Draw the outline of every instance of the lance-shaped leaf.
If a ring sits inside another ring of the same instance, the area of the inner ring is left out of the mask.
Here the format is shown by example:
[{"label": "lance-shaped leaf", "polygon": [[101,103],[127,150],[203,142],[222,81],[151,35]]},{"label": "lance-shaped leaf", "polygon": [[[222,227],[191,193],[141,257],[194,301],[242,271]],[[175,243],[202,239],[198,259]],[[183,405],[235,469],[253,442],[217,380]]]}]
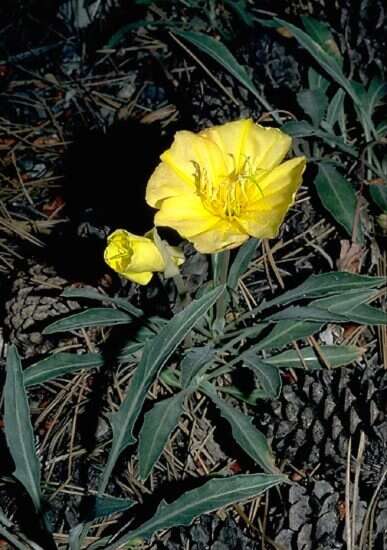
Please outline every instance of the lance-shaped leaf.
[{"label": "lance-shaped leaf", "polygon": [[238,251],[230,268],[228,276],[227,285],[230,289],[235,290],[237,286],[239,279],[246,271],[250,262],[254,256],[259,243],[258,239],[250,238],[238,249]]},{"label": "lance-shaped leaf", "polygon": [[348,320],[359,324],[372,325],[387,325],[387,312],[381,309],[370,306],[366,304],[361,305],[352,309],[347,315]]},{"label": "lance-shaped leaf", "polygon": [[273,399],[278,398],[281,388],[281,377],[277,368],[272,365],[267,363],[266,360],[261,360],[253,350],[243,355],[244,363],[255,372],[262,390]]},{"label": "lance-shaped leaf", "polygon": [[183,388],[188,388],[195,377],[211,362],[215,355],[215,349],[211,344],[205,346],[191,349],[184,357],[180,365],[181,371],[181,384]]},{"label": "lance-shaped leaf", "polygon": [[104,294],[100,293],[96,290],[92,288],[74,288],[71,287],[66,289],[62,292],[62,296],[68,298],[81,298],[112,303],[121,309],[129,313],[135,317],[141,317],[144,315],[143,311],[137,308],[127,301],[126,299],[117,297],[111,297]]},{"label": "lance-shaped leaf", "polygon": [[211,480],[200,487],[187,492],[170,504],[162,502],[153,517],[138,528],[123,535],[116,541],[105,546],[105,550],[114,550],[135,540],[149,538],[155,533],[160,530],[182,525],[188,525],[198,516],[218,509],[256,496],[279,484],[287,481],[286,477],[282,475],[256,474],[249,474]]},{"label": "lance-shaped leaf", "polygon": [[266,100],[259,92],[245,69],[235,58],[224,44],[213,38],[202,33],[189,31],[184,31],[175,29],[174,33],[188,41],[213,59],[222,66],[247,89],[251,92],[266,109],[272,112],[273,117],[280,125],[282,121],[275,111]]},{"label": "lance-shaped leaf", "polygon": [[353,274],[348,272],[330,272],[317,275],[312,275],[305,280],[301,285],[259,306],[262,310],[276,305],[286,305],[297,300],[315,298],[340,294],[345,291],[359,291],[367,289],[378,288],[385,284],[385,278]]},{"label": "lance-shaped leaf", "polygon": [[265,471],[271,473],[279,473],[275,465],[274,458],[268,443],[265,437],[252,423],[252,419],[217,396],[216,390],[214,386],[208,382],[202,384],[201,387],[204,392],[218,408],[222,417],[229,423],[232,431],[233,438],[241,448],[247,454]]},{"label": "lance-shaped leaf", "polygon": [[44,383],[57,377],[76,372],[83,369],[99,368],[103,363],[102,355],[95,353],[88,353],[80,355],[73,353],[63,352],[59,352],[28,367],[24,372],[24,383],[26,387]]},{"label": "lance-shaped leaf", "polygon": [[172,354],[198,321],[202,317],[224,292],[225,288],[221,286],[207,293],[199,299],[194,301],[181,312],[171,319],[161,330],[159,334],[145,344],[142,357],[136,369],[127,394],[119,409],[111,418],[113,433],[112,445],[104,472],[100,488],[100,493],[104,492],[115,464],[119,456],[124,449],[136,441],[133,435],[134,425],[140,413],[149,388],[160,370],[168,360]]},{"label": "lance-shaped leaf", "polygon": [[[320,163],[318,167],[318,172],[314,182],[319,197],[323,205],[333,217],[345,230],[351,237],[352,233],[357,204],[357,199],[355,191],[353,187],[334,166],[327,163]],[[358,231],[359,237],[361,238],[362,233]]]},{"label": "lance-shaped leaf", "polygon": [[341,67],[334,55],[328,52],[318,43],[305,32],[296,26],[286,21],[279,18],[274,18],[274,20],[282,26],[288,29],[300,44],[313,56],[316,61],[351,97],[356,104],[361,108],[361,102],[350,80],[346,78],[342,71]]},{"label": "lance-shaped leaf", "polygon": [[325,114],[328,104],[328,99],[325,93],[320,89],[305,89],[297,94],[297,100],[300,106],[304,111],[308,115],[312,121],[314,127],[318,128]]},{"label": "lance-shaped leaf", "polygon": [[142,480],[146,480],[156,462],[157,462],[168,439],[173,430],[177,427],[180,417],[183,411],[183,405],[186,394],[185,392],[181,392],[174,396],[155,404],[151,410],[146,414],[142,428],[139,435],[139,446],[138,450],[139,462],[140,476]]},{"label": "lance-shaped leaf", "polygon": [[100,326],[112,326],[132,323],[134,319],[132,315],[120,310],[109,308],[90,308],[90,309],[69,316],[54,322],[43,330],[43,334],[52,334],[60,332],[65,332],[82,328]]},{"label": "lance-shaped leaf", "polygon": [[12,475],[20,481],[27,491],[31,498],[37,511],[40,511],[41,507],[40,474],[40,463],[36,453],[34,435],[30,417],[30,412],[26,393],[23,382],[23,373],[20,358],[15,347],[11,346],[8,351],[7,358],[7,372],[4,393],[4,410],[5,432],[7,443],[15,465],[15,470]]},{"label": "lance-shaped leaf", "polygon": [[110,516],[110,515],[128,510],[136,504],[136,502],[130,499],[124,499],[112,497],[101,497],[95,496],[90,499],[84,516],[82,521],[91,522],[95,520]]},{"label": "lance-shaped leaf", "polygon": [[275,321],[292,320],[322,322],[320,323],[331,322],[346,322],[348,317],[313,306],[315,305],[303,306],[293,306],[293,305],[272,315],[268,319]]},{"label": "lance-shaped leaf", "polygon": [[[314,347],[306,347],[299,350],[287,350],[269,358],[265,358],[265,362],[279,368],[306,368],[315,370],[325,368],[327,363],[331,367],[338,367],[350,364],[361,357],[365,349],[350,345],[325,345],[319,347],[318,354]],[[321,354],[325,360],[325,365],[322,360]]]},{"label": "lance-shaped leaf", "polygon": [[[251,349],[255,351],[264,350],[268,350],[285,346],[292,342],[292,341],[312,335],[319,331],[322,325],[318,322],[306,321],[294,321],[284,320],[277,323],[268,335],[261,340],[258,344],[254,345]],[[250,353],[249,349],[246,353]],[[240,356],[243,358],[244,354]]]}]

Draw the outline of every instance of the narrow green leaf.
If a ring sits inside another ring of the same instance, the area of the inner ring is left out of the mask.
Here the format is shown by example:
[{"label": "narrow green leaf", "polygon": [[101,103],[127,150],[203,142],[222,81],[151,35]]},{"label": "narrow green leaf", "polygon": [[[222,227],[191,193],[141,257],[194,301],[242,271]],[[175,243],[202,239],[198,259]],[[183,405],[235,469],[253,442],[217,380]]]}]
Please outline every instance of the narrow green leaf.
[{"label": "narrow green leaf", "polygon": [[383,98],[387,95],[387,83],[381,79],[376,77],[372,79],[367,91],[366,95],[364,98],[364,107],[368,112],[370,118],[376,109],[382,102]]},{"label": "narrow green leaf", "polygon": [[253,258],[257,248],[259,244],[258,240],[254,238],[250,238],[239,248],[234,260],[231,266],[229,271],[227,285],[229,289],[235,290],[237,286],[239,279],[246,271],[250,262]]},{"label": "narrow green leaf", "polygon": [[325,132],[324,130],[314,127],[306,121],[289,121],[283,125],[282,129],[292,137],[310,137],[314,136],[319,138],[333,148],[337,148],[350,155],[355,157],[358,154],[356,149],[351,145],[347,144],[342,137],[335,136],[334,134]]},{"label": "narrow green leaf", "polygon": [[290,121],[283,124],[282,130],[288,134],[293,137],[309,137],[317,135],[317,129],[312,126],[309,122],[305,121]]},{"label": "narrow green leaf", "polygon": [[268,111],[273,112],[273,117],[277,122],[281,124],[281,120],[275,112],[273,108],[259,92],[245,69],[235,58],[224,44],[213,38],[199,32],[185,31],[175,29],[173,32],[188,41],[208,55],[222,66],[247,89],[249,90]]},{"label": "narrow green leaf", "polygon": [[309,88],[314,89],[320,89],[325,93],[326,93],[331,83],[312,67],[308,67],[308,84]]},{"label": "narrow green leaf", "polygon": [[215,355],[215,348],[210,344],[205,346],[191,349],[184,357],[180,365],[181,371],[181,384],[183,388],[188,388],[196,376],[211,362]]},{"label": "narrow green leaf", "polygon": [[250,498],[255,497],[280,483],[288,481],[286,477],[282,475],[258,474],[248,474],[224,478],[212,479],[199,488],[188,491],[173,502],[169,504],[162,502],[153,517],[135,530],[127,532],[114,542],[106,546],[104,550],[114,550],[136,539],[147,539],[160,530],[182,525],[188,525],[198,516]]},{"label": "narrow green leaf", "polygon": [[323,323],[330,322],[347,322],[347,317],[343,315],[318,308],[313,305],[303,306],[295,305],[297,306],[292,305],[268,317],[269,320],[283,322],[281,321],[287,320],[310,321]]},{"label": "narrow green leaf", "polygon": [[86,369],[99,368],[103,363],[103,357],[97,353],[88,353],[80,355],[73,353],[63,352],[59,352],[40,361],[27,368],[24,372],[24,383],[26,387],[41,384],[57,377],[73,373],[79,370]]},{"label": "narrow green leaf", "polygon": [[161,330],[159,334],[145,344],[143,354],[134,374],[127,394],[119,409],[111,418],[113,433],[113,441],[101,483],[100,493],[104,492],[115,464],[122,451],[128,446],[134,443],[133,428],[141,410],[150,386],[159,372],[182,341],[200,319],[213,305],[219,298],[224,291],[225,287],[218,287],[191,303],[181,312],[173,317]]},{"label": "narrow green leaf", "polygon": [[357,106],[361,108],[361,103],[355,90],[352,85],[350,80],[345,77],[339,64],[334,56],[326,52],[325,49],[302,30],[296,26],[286,21],[279,18],[274,18],[275,21],[289,30],[296,39],[312,56],[315,60],[351,97]]},{"label": "narrow green leaf", "polygon": [[30,417],[30,412],[26,393],[23,382],[23,373],[20,358],[15,346],[10,346],[7,354],[6,377],[4,392],[4,412],[5,432],[7,443],[15,465],[15,470],[12,475],[24,486],[30,496],[37,511],[41,511],[40,468],[40,463],[36,453],[34,435]]},{"label": "narrow green leaf", "polygon": [[[326,368],[319,355],[313,347],[306,347],[299,350],[287,350],[269,358],[265,358],[265,362],[279,368],[302,368],[317,369]],[[359,359],[364,352],[364,348],[360,348],[350,345],[327,345],[318,347],[321,353],[331,367],[338,367],[350,364]]]},{"label": "narrow green leaf", "polygon": [[100,293],[96,290],[92,288],[76,288],[70,287],[65,289],[61,295],[64,297],[74,299],[81,298],[97,301],[109,302],[115,305],[121,309],[129,313],[135,317],[141,317],[144,315],[143,311],[139,309],[134,306],[124,298],[111,297],[104,294]]},{"label": "narrow green leaf", "polygon": [[186,392],[181,392],[171,397],[155,404],[151,410],[146,414],[142,428],[139,435],[139,445],[138,450],[140,477],[142,481],[147,479],[154,465],[159,458],[171,433],[177,426],[181,415],[183,411],[184,400],[186,396]]},{"label": "narrow green leaf", "polygon": [[311,275],[300,285],[293,289],[259,306],[260,308],[264,309],[278,305],[285,305],[298,300],[316,298],[341,294],[346,291],[360,291],[367,289],[379,288],[385,284],[385,278],[353,274],[348,272],[330,272],[317,275]]},{"label": "narrow green leaf", "polygon": [[235,386],[230,385],[228,386],[220,386],[216,388],[219,392],[228,394],[234,397],[240,401],[244,402],[253,406],[256,406],[260,400],[272,399],[272,395],[260,389],[256,389],[247,394]]},{"label": "narrow green leaf", "polygon": [[[263,350],[268,350],[285,346],[292,342],[292,341],[312,335],[319,331],[322,325],[318,322],[306,321],[291,321],[285,320],[278,322],[267,336],[262,339],[259,343],[250,348],[249,352],[252,350],[256,351]],[[245,355],[242,353],[241,358]]]},{"label": "narrow green leaf", "polygon": [[368,187],[371,197],[373,201],[383,212],[387,212],[387,184],[370,184]]},{"label": "narrow green leaf", "polygon": [[338,296],[328,297],[316,300],[313,302],[313,306],[321,309],[325,309],[331,312],[345,316],[353,309],[377,296],[377,291],[374,289],[368,289],[364,290],[360,290],[344,292]]},{"label": "narrow green leaf", "polygon": [[216,390],[214,386],[208,382],[202,384],[201,388],[216,406],[219,410],[221,415],[230,425],[232,432],[233,438],[241,448],[247,454],[265,471],[269,473],[278,473],[272,452],[265,437],[252,423],[252,419],[217,396]]},{"label": "narrow green leaf", "polygon": [[281,388],[281,377],[279,371],[265,360],[261,360],[253,350],[251,353],[247,353],[243,355],[243,359],[247,366],[251,368],[256,374],[263,391],[271,396],[271,398],[275,399],[279,396]]},{"label": "narrow green leaf", "polygon": [[387,312],[365,304],[363,304],[355,308],[354,308],[347,314],[348,320],[359,324],[370,325],[387,325]]},{"label": "narrow green leaf", "polygon": [[345,95],[344,91],[340,88],[336,92],[328,106],[327,110],[326,119],[326,123],[329,128],[333,129],[336,123],[338,122],[344,107],[344,99]]},{"label": "narrow green leaf", "polygon": [[320,89],[305,89],[297,94],[297,101],[300,106],[309,117],[312,121],[314,127],[318,128],[325,114],[328,104],[328,99],[325,93]]},{"label": "narrow green leaf", "polygon": [[304,27],[309,36],[315,41],[315,43],[322,47],[325,52],[334,59],[341,68],[344,60],[343,59],[329,26],[329,25],[310,16],[301,16]]},{"label": "narrow green leaf", "polygon": [[341,175],[333,165],[324,163],[320,163],[318,167],[318,173],[314,181],[315,186],[320,199],[323,205],[330,213],[333,217],[345,230],[351,236],[356,212],[357,200],[355,192],[352,185]]},{"label": "narrow green leaf", "polygon": [[130,499],[124,499],[112,497],[99,497],[97,496],[90,499],[88,509],[83,519],[84,522],[91,522],[95,520],[110,516],[110,515],[128,510],[136,504],[136,502]]},{"label": "narrow green leaf", "polygon": [[108,308],[92,308],[69,316],[54,322],[43,330],[43,334],[52,334],[60,332],[65,332],[81,328],[99,326],[112,326],[124,324],[129,324],[133,322],[133,316],[125,312],[116,309]]}]

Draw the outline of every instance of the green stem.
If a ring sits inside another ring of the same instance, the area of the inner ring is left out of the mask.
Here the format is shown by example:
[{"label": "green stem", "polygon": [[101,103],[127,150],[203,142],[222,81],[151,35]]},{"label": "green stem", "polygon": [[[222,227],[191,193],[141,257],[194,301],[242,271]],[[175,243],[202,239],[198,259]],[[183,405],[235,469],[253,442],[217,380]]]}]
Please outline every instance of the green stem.
[{"label": "green stem", "polygon": [[[228,250],[212,255],[213,279],[214,287],[227,284],[230,255],[230,251]],[[215,336],[223,334],[225,323],[225,316],[229,300],[228,292],[224,292],[217,301],[215,308],[215,319],[213,323],[213,332]]]}]

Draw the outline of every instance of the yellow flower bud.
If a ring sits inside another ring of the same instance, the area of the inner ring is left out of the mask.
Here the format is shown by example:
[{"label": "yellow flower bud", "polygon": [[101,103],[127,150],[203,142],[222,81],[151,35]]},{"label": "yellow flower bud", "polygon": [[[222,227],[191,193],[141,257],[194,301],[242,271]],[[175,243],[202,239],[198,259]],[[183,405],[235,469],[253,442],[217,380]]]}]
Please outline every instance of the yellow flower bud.
[{"label": "yellow flower bud", "polygon": [[147,236],[138,236],[122,229],[118,229],[108,236],[108,243],[104,254],[104,258],[106,262],[111,268],[122,276],[132,281],[141,285],[145,285],[149,283],[154,272],[163,272],[166,268],[165,254],[168,253],[170,259],[176,266],[181,265],[184,261],[184,257],[181,251],[174,247],[170,247],[167,243],[163,242],[163,250],[161,253],[152,238],[153,232],[147,233]]},{"label": "yellow flower bud", "polygon": [[291,147],[291,138],[279,129],[258,126],[249,118],[206,129],[197,134],[186,131],[177,132],[172,147],[161,155],[161,162],[152,175],[147,185],[146,202],[158,210],[155,217],[155,226],[168,226],[179,232],[181,236],[192,242],[199,252],[213,253],[239,246],[251,236],[258,238],[272,238],[276,236],[287,211],[294,202],[296,193],[301,183],[306,161],[305,157],[298,157],[282,162]]}]

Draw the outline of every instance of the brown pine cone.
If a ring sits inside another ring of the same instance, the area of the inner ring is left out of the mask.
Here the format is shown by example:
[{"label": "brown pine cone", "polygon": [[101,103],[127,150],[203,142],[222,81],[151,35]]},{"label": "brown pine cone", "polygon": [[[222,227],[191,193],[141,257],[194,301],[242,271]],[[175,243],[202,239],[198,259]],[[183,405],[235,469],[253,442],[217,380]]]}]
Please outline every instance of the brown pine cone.
[{"label": "brown pine cone", "polygon": [[[53,267],[41,264],[31,263],[26,271],[18,271],[11,289],[11,298],[5,303],[6,313],[4,324],[5,341],[16,345],[21,355],[25,357],[30,357],[46,353],[55,348],[58,342],[58,337],[42,335],[42,329],[55,319],[79,310],[80,306],[77,302],[61,298],[60,295],[69,283],[64,279],[58,276]],[[66,341],[70,343],[74,340],[65,336]]]}]

